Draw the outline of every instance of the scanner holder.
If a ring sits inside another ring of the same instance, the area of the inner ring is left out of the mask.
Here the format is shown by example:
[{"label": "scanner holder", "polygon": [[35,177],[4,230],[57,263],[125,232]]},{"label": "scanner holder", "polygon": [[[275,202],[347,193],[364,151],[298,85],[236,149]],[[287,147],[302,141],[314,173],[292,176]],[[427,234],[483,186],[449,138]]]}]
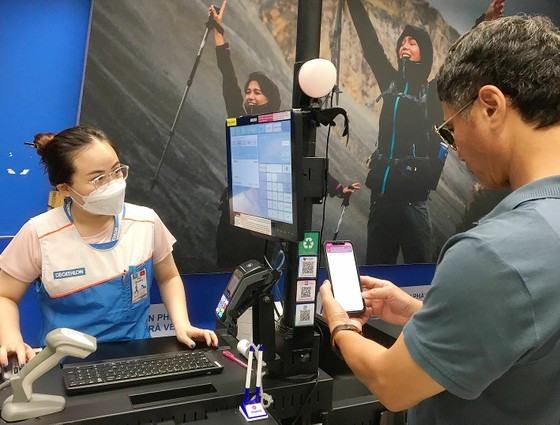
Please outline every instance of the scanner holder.
[{"label": "scanner holder", "polygon": [[22,370],[10,380],[13,395],[9,396],[3,403],[1,411],[1,417],[8,422],[23,420],[59,412],[65,408],[66,401],[64,397],[60,396],[33,393],[32,388],[33,382],[49,370],[58,364],[62,358],[69,355],[75,357],[84,358],[97,349],[96,338],[77,331],[65,328],[60,328],[49,332],[46,337],[47,346],[36,356],[28,362]]}]

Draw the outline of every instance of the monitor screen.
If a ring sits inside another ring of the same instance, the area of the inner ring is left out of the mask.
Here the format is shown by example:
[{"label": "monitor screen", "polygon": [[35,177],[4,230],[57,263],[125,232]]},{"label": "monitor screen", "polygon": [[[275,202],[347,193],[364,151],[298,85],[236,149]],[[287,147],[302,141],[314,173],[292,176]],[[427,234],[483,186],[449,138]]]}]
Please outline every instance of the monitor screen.
[{"label": "monitor screen", "polygon": [[228,176],[230,219],[232,225],[274,238],[297,240],[297,216],[296,212],[297,202],[295,188],[296,181],[294,171],[297,160],[294,150],[294,137],[295,131],[294,112],[289,111],[227,119],[226,126],[228,157]]}]

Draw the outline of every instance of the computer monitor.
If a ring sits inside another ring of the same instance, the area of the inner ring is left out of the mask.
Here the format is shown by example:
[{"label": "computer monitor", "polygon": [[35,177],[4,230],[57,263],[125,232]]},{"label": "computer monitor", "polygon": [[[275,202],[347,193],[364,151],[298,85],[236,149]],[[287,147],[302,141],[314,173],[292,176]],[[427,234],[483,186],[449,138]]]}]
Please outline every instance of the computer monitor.
[{"label": "computer monitor", "polygon": [[302,193],[298,189],[301,172],[302,144],[301,112],[297,110],[229,118],[226,122],[228,180],[230,223],[235,226],[269,238],[293,241],[301,240],[303,221],[297,207],[302,204]]}]

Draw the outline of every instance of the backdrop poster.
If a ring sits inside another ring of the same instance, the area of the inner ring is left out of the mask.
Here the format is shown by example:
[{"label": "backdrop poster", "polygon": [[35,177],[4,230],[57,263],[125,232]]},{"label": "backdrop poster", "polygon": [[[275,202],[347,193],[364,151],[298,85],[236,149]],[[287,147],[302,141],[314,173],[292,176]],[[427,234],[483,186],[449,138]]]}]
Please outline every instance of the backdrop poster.
[{"label": "backdrop poster", "polygon": [[[229,45],[228,53],[239,87],[224,83],[212,29],[201,52],[210,2],[183,0],[96,0],[94,5],[80,123],[96,125],[106,131],[119,147],[122,162],[131,166],[127,189],[127,201],[153,207],[177,239],[174,254],[181,273],[209,272],[225,269],[217,264],[216,232],[220,219],[220,202],[226,183],[225,127],[227,91],[235,91],[240,100],[250,72],[261,71],[277,87],[278,110],[290,108],[297,18],[297,0],[228,0],[223,17],[224,38]],[[343,8],[339,28],[336,23],[338,1],[324,0],[320,57],[332,58],[330,46],[336,29],[340,28],[340,105],[348,111],[350,119],[350,140],[341,137],[341,124],[332,130],[329,145],[330,173],[342,186],[360,181],[361,189],[353,194],[340,228],[339,239],[352,239],[357,250],[358,261],[365,265],[368,220],[372,211],[372,190],[365,183],[378,150],[377,142],[382,139],[380,124],[383,104],[400,97],[403,105],[408,101],[422,110],[422,90],[415,96],[389,85],[383,90],[362,46],[371,46],[374,40],[360,39],[359,19],[369,24],[377,36],[378,51],[384,54],[388,66],[399,70],[397,44],[407,25],[423,28],[433,48],[432,62],[425,71],[425,81],[432,80],[450,45],[486,11],[490,1],[464,2],[457,1],[365,0],[359,2],[366,12],[357,20],[347,5]],[[427,260],[433,261],[444,241],[458,231],[467,228],[505,194],[481,192],[454,152],[449,152],[426,200],[431,233],[426,234],[433,249]],[[197,55],[200,60],[154,188],[152,181]],[[323,240],[333,236],[341,210],[341,198],[327,198],[324,217]],[[547,1],[524,3],[506,0],[506,15],[531,7],[530,12],[552,13]],[[323,127],[317,137],[317,154],[325,153],[327,131]],[[249,253],[237,236],[227,243],[238,254]],[[417,122],[399,118],[403,131],[420,132]],[[314,228],[319,231],[323,217],[323,206],[316,206],[314,213]],[[439,153],[439,141],[435,154],[423,155],[420,147],[410,148],[414,156],[435,159]],[[412,162],[410,166],[419,170],[423,164]],[[403,262],[403,254],[398,254],[397,262]],[[270,94],[272,89],[260,80]]]}]

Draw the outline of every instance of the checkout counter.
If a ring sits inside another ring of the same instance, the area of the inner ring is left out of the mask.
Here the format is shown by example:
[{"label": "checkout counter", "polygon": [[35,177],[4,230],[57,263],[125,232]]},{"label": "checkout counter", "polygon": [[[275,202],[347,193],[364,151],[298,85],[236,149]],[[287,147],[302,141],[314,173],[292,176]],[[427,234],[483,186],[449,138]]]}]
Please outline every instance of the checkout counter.
[{"label": "checkout counter", "polygon": [[[247,424],[238,409],[243,398],[246,369],[222,355],[222,350],[227,349],[243,360],[236,348],[238,340],[227,333],[219,335],[221,345],[218,349],[202,348],[215,360],[224,366],[222,373],[113,389],[107,391],[67,396],[64,387],[61,367],[54,367],[34,383],[34,392],[65,396],[67,406],[61,412],[16,423],[27,424],[136,424],[149,424],[172,425],[195,423],[203,425],[210,424]],[[399,416],[382,419],[389,414],[370,391],[356,379],[343,361],[331,351],[327,341],[321,344],[320,365],[317,379],[309,382],[291,382],[265,376],[263,380],[263,390],[274,398],[274,402],[267,411],[270,418],[255,422],[262,425],[275,424],[290,424],[298,417],[297,423],[320,423],[324,425],[381,424],[404,424]],[[174,337],[163,337],[143,340],[98,344],[97,351],[84,359],[66,358],[65,362],[89,362],[97,360],[163,353],[186,350]],[[364,329],[364,334],[386,345],[390,345],[400,330],[375,319],[371,319]],[[0,392],[0,405],[11,393],[10,388]]]},{"label": "checkout counter", "polygon": [[[112,424],[182,424],[186,423],[223,424],[226,420],[229,425],[246,423],[237,409],[243,397],[246,369],[222,355],[222,350],[226,348],[242,359],[236,349],[237,340],[229,335],[224,335],[219,338],[223,346],[217,349],[204,348],[212,358],[224,366],[223,373],[154,383],[146,385],[117,388],[108,391],[68,396],[65,391],[61,367],[54,367],[34,383],[34,392],[66,396],[66,407],[61,412],[16,423],[27,424]],[[298,414],[302,400],[313,390],[305,411],[314,412],[317,417],[324,411],[328,411],[332,403],[332,378],[324,372],[319,371],[317,382],[293,383],[272,379],[263,379],[263,389],[275,399],[269,410],[269,419],[258,421],[259,424],[275,424],[284,419],[294,417]],[[173,336],[113,343],[99,343],[96,352],[85,358],[83,362],[186,350]],[[12,393],[8,388],[0,393],[0,405]],[[75,358],[66,358],[66,362],[83,361]]]},{"label": "checkout counter", "polygon": [[[19,422],[33,424],[150,424],[173,425],[189,423],[231,425],[247,423],[238,408],[244,398],[246,369],[223,355],[223,350],[229,350],[239,359],[244,359],[237,349],[238,340],[232,336],[236,319],[251,305],[255,306],[253,336],[258,327],[260,341],[274,335],[272,303],[267,301],[271,284],[270,271],[256,267],[242,279],[233,275],[216,310],[216,317],[225,327],[218,326],[219,348],[196,348],[205,351],[212,361],[216,361],[224,367],[220,373],[117,388],[104,391],[67,396],[63,380],[63,370],[58,365],[49,370],[33,384],[33,392],[66,397],[66,405],[63,411]],[[273,404],[266,410],[270,418],[254,422],[261,424],[291,424],[302,423],[330,425],[370,424],[375,425],[404,425],[404,415],[389,413],[375,396],[355,377],[342,358],[331,350],[329,328],[320,316],[316,315],[317,342],[312,358],[318,357],[318,373],[302,380],[281,378],[282,374],[262,377],[262,390],[273,398]],[[63,363],[91,362],[137,356],[190,351],[173,336],[156,338],[97,344],[97,350],[82,360],[72,357],[65,358]],[[402,330],[371,317],[363,329],[363,335],[389,348]],[[13,393],[9,388],[0,392],[0,405]],[[265,303],[269,315],[256,314]],[[263,321],[271,322],[266,327]]]}]

